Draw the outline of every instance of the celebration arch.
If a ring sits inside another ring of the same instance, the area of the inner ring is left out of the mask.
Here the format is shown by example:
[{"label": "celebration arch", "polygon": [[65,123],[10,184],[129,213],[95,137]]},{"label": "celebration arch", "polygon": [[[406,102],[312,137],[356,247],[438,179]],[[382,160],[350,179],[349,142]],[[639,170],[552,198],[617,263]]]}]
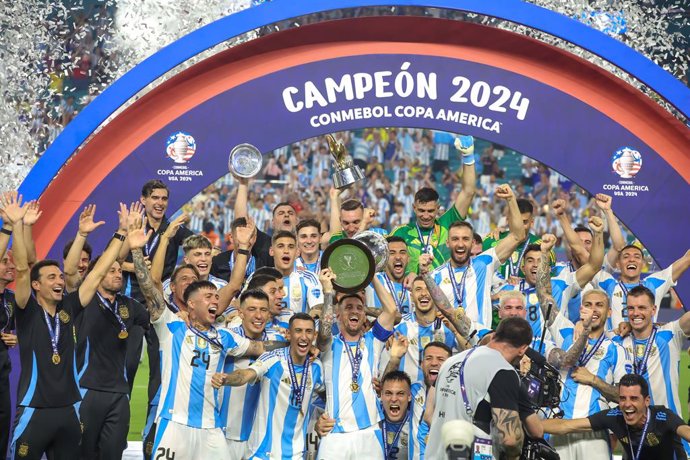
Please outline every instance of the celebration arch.
[{"label": "celebration arch", "polygon": [[[637,89],[605,71],[565,51],[512,32],[466,22],[411,16],[360,17],[312,24],[264,36],[229,49],[196,64],[154,88],[96,131],[117,109],[166,72],[207,49],[253,29],[303,15],[336,9],[383,5],[380,0],[276,0],[227,17],[191,33],[147,59],[104,91],[67,127],[31,171],[19,190],[28,198],[40,198],[44,207],[50,209],[34,230],[39,255],[57,256],[64,242],[75,234],[78,212],[85,203],[96,203],[101,217],[114,222],[117,201],[135,201],[145,180],[158,177],[171,185],[170,209],[176,209],[227,171],[227,156],[232,146],[248,141],[264,152],[306,138],[337,131],[378,126],[422,127],[469,134],[518,150],[564,174],[591,193],[605,192],[615,196],[614,208],[619,218],[636,234],[663,267],[690,247],[688,200],[690,196],[690,130]],[[493,16],[550,33],[604,58],[648,85],[685,116],[690,116],[690,90],[650,61],[619,42],[562,15],[516,0],[395,0],[395,5],[438,7]],[[104,229],[92,237],[98,247],[106,242],[111,232]],[[678,288],[682,298],[690,298],[690,284]]]}]

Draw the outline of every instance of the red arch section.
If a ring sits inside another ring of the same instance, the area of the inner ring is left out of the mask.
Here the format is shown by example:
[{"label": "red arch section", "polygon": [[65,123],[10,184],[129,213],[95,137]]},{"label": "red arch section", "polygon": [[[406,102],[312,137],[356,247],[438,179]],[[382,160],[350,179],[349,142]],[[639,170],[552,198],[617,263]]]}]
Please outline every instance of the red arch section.
[{"label": "red arch section", "polygon": [[[152,134],[190,109],[235,86],[285,68],[338,57],[373,54],[420,54],[463,59],[515,72],[570,94],[600,111],[626,128],[657,152],[690,183],[690,155],[686,152],[690,141],[690,132],[685,126],[640,92],[601,69],[566,52],[529,38],[498,29],[462,22],[418,17],[377,17],[351,19],[321,23],[270,35],[225,51],[196,65],[164,83],[133,104],[105,127],[71,158],[41,197],[42,206],[55,211],[43,217],[34,231],[39,257],[47,253],[69,220],[92,192],[111,171]],[[125,184],[137,187],[141,184]]]}]

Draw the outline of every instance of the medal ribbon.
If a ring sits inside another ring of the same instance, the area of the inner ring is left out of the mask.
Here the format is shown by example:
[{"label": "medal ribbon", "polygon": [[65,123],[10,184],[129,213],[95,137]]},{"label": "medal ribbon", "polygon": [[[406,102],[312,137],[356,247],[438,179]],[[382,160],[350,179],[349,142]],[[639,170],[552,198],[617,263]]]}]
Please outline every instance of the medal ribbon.
[{"label": "medal ribbon", "polygon": [[[246,333],[244,328],[241,324],[237,329],[239,335],[242,337],[246,338]],[[268,339],[266,331],[265,332],[265,328],[264,331],[262,331],[261,341],[267,341]]]},{"label": "medal ribbon", "polygon": [[308,356],[305,362],[301,380],[301,381],[298,385],[297,381],[295,367],[289,348],[286,349],[288,368],[290,375],[292,392],[291,397],[294,401],[295,406],[302,410],[302,403],[305,395],[310,366],[310,359]]},{"label": "medal ribbon", "polygon": [[[198,337],[204,339],[208,342],[222,349],[223,347],[222,343],[218,339],[218,333],[215,327],[211,326],[207,335],[190,324],[189,329]],[[210,335],[213,334],[213,337]]]},{"label": "medal ribbon", "polygon": [[150,257],[152,251],[156,248],[160,238],[160,234],[156,231],[154,235],[152,240],[145,245],[145,251],[146,249],[145,255]]},{"label": "medal ribbon", "polygon": [[513,264],[512,260],[512,256],[508,259],[510,275],[517,277],[519,273],[520,269],[521,262],[523,258],[527,248],[529,244],[529,240],[526,240],[518,258],[517,263]]},{"label": "medal ribbon", "polygon": [[356,349],[356,353],[353,355],[350,345],[346,341],[341,332],[339,336],[344,345],[347,352],[348,356],[352,369],[352,382],[357,383],[358,379],[359,371],[362,359],[362,354],[360,346],[361,344],[362,338],[360,337],[357,342]]},{"label": "medal ribbon", "polygon": [[127,328],[119,313],[118,309],[117,300],[117,296],[115,297],[115,301],[111,303],[111,302],[100,294],[100,292],[96,292],[100,300],[105,307],[105,309],[112,313],[118,322],[120,327],[120,332],[127,332]]},{"label": "medal ribbon", "polygon": [[468,265],[464,272],[461,279],[460,284],[458,284],[456,279],[454,270],[449,262],[447,266],[448,271],[452,286],[457,306],[462,306],[465,289],[466,278],[468,273],[470,269],[470,265]]},{"label": "medal ribbon", "polygon": [[397,443],[400,436],[409,418],[410,410],[408,406],[408,410],[406,415],[402,422],[401,421],[400,426],[396,431],[393,440],[389,445],[388,440],[388,431],[387,422],[384,417],[383,424],[383,434],[385,449],[385,460],[394,459],[391,455],[393,449]]},{"label": "medal ribbon", "polygon": [[[296,261],[295,263],[296,267],[301,267],[306,269],[309,271],[308,265],[314,265],[312,264],[307,264],[304,260],[302,256],[299,256]],[[316,264],[316,270],[313,272],[317,273],[321,264],[321,260],[323,252],[324,251],[319,251],[319,255],[315,264]]]},{"label": "medal ribbon", "polygon": [[2,294],[3,302],[3,307],[6,314],[7,318],[5,325],[1,328],[0,329],[2,331],[7,331],[8,326],[9,328],[11,313],[10,307],[10,303],[7,299],[7,290],[4,290]]},{"label": "medal ribbon", "polygon": [[585,366],[591,359],[600,347],[605,339],[605,334],[602,334],[587,353],[587,349],[583,350],[578,360],[578,366],[581,367]]},{"label": "medal ribbon", "polygon": [[[642,358],[639,361],[635,355],[634,360],[634,372],[639,375],[643,375],[647,370],[647,362],[654,344],[657,332],[657,328],[658,327],[654,326],[651,334],[647,342]],[[635,345],[634,338],[633,340],[633,346]]]},{"label": "medal ribbon", "polygon": [[49,333],[51,342],[53,356],[58,355],[58,347],[60,331],[60,326],[59,313],[56,309],[54,320],[54,327],[51,323],[48,313],[43,309],[44,317],[45,321],[48,328]]},{"label": "medal ribbon", "polygon": [[[420,227],[419,226],[418,222],[415,223],[419,240],[422,246],[422,253],[428,253],[433,255],[433,250],[431,246],[431,239],[433,234],[436,230],[435,225],[433,230],[430,231],[425,241]],[[431,249],[431,251],[428,250]]]},{"label": "medal ribbon", "polygon": [[650,410],[648,406],[647,411],[647,416],[640,439],[636,452],[634,451],[628,426],[626,423],[626,430],[630,444],[630,451],[632,460],[639,460],[641,452],[648,429],[650,421]]},{"label": "medal ribbon", "polygon": [[475,347],[470,350],[461,365],[459,372],[459,378],[460,384],[461,394],[466,412],[468,415],[472,416],[473,412],[467,395],[464,378],[464,370],[465,366],[471,355],[477,348]]},{"label": "medal ribbon", "polygon": [[383,272],[383,278],[389,291],[392,295],[394,299],[397,308],[402,314],[402,308],[406,294],[407,289],[403,285],[400,292],[397,291],[393,283],[390,279],[387,273]]},{"label": "medal ribbon", "polygon": [[[250,254],[249,258],[246,265],[245,274],[245,278],[249,278],[250,274],[252,274],[255,270],[255,257]],[[235,251],[233,251],[230,256],[228,263],[229,270],[232,272],[235,264]]]}]

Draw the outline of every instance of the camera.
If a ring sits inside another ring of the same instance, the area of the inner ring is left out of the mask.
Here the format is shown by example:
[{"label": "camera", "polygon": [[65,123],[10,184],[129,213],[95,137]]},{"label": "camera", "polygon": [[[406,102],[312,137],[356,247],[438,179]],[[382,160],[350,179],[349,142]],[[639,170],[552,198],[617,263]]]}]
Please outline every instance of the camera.
[{"label": "camera", "polygon": [[531,406],[536,409],[543,408],[548,408],[553,409],[559,407],[560,403],[561,384],[559,372],[545,361],[544,357],[534,350],[529,349],[527,355],[531,361],[531,365],[529,371],[521,379],[521,385],[526,392]]}]

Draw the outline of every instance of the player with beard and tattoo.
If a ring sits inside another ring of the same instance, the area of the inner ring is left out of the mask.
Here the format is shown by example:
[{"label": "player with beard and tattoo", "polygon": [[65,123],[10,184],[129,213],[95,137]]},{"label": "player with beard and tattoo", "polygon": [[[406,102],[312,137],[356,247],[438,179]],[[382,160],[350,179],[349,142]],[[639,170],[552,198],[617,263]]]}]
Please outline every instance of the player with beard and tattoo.
[{"label": "player with beard and tattoo", "polygon": [[450,260],[434,270],[431,274],[436,284],[440,286],[444,294],[451,302],[454,308],[463,307],[467,316],[472,320],[487,328],[491,327],[492,316],[491,293],[493,276],[500,266],[512,253],[524,236],[524,231],[516,199],[509,185],[502,185],[496,188],[495,196],[508,202],[508,220],[510,228],[510,234],[504,238],[495,246],[471,259],[474,232],[471,225],[465,222],[456,222],[449,226],[447,245],[450,252]]},{"label": "player with beard and tattoo", "polygon": [[[375,274],[379,279],[386,289],[391,294],[395,301],[398,312],[402,315],[411,313],[414,309],[411,300],[410,291],[403,283],[409,260],[409,256],[407,246],[405,242],[402,238],[394,236],[390,236],[386,238],[388,244],[389,254],[388,262],[384,271]],[[366,299],[367,305],[379,309],[381,308],[381,303],[374,289],[371,285],[366,288]]]}]

